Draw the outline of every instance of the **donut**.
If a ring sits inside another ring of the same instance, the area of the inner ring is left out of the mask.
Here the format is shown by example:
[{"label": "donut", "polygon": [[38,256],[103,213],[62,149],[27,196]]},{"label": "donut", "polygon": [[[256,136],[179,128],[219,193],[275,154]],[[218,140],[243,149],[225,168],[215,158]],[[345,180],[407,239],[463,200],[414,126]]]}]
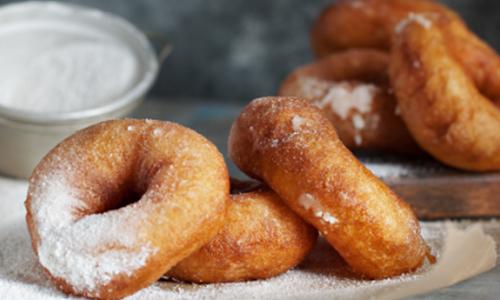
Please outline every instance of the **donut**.
[{"label": "donut", "polygon": [[321,57],[331,53],[351,48],[373,48],[388,51],[391,46],[392,33],[399,22],[404,19],[412,12],[419,13],[427,13],[446,14],[453,18],[460,19],[455,13],[446,7],[432,0],[339,0],[324,9],[315,21],[311,33],[311,44],[316,56]]},{"label": "donut", "polygon": [[466,25],[454,11],[436,2],[428,0],[340,0],[326,8],[315,21],[311,34],[311,41],[312,47],[317,57],[322,57],[331,53],[352,48],[372,48],[389,51],[391,47],[393,33],[398,30],[398,25],[409,16],[418,19],[420,14],[428,14],[439,16],[441,20],[439,26],[443,33],[443,37],[449,47],[450,54],[461,64],[470,78],[482,92],[500,106],[500,59],[494,50],[468,29]]},{"label": "donut", "polygon": [[266,97],[254,100],[243,110],[232,126],[229,139],[229,155],[236,165],[249,176],[263,181],[280,196],[287,205],[301,217],[315,227],[337,251],[354,271],[363,277],[377,279],[396,275],[414,270],[420,266],[430,251],[420,235],[419,223],[408,204],[403,201],[357,160],[338,138],[334,128],[320,110],[305,100],[292,97]]},{"label": "donut", "polygon": [[200,283],[212,283],[244,281],[269,278],[280,274],[294,267],[303,260],[312,249],[317,239],[317,232],[313,227],[306,223],[288,208],[276,194],[267,187],[232,181],[232,199],[224,227],[217,236],[195,253],[182,261],[170,270],[168,275],[179,280]]},{"label": "donut", "polygon": [[395,37],[389,70],[391,81],[401,109],[402,118],[420,146],[437,159],[450,166],[471,171],[491,171],[500,170],[500,108],[494,105],[492,101],[482,94],[479,89],[466,73],[461,64],[451,53],[449,45],[439,25],[440,19],[432,16],[419,15],[420,20],[426,20],[422,23],[410,18]]},{"label": "donut", "polygon": [[27,211],[26,219],[34,250],[43,269],[58,288],[68,294],[101,299],[117,299],[133,293],[155,282],[173,266],[200,248],[216,235],[223,225],[229,202],[229,179],[227,169],[222,156],[213,144],[192,130],[170,122],[128,119],[103,122],[79,131],[65,140],[48,153],[36,167],[30,179],[28,195],[25,203]]},{"label": "donut", "polygon": [[361,50],[352,49],[327,56],[312,63],[298,68],[291,73],[282,83],[278,93],[279,96],[295,96],[309,100],[323,111],[334,126],[341,141],[351,150],[356,149],[411,154],[421,153],[421,151],[408,131],[406,126],[398,115],[399,111],[390,87],[387,71],[389,60],[388,53],[371,49]]}]

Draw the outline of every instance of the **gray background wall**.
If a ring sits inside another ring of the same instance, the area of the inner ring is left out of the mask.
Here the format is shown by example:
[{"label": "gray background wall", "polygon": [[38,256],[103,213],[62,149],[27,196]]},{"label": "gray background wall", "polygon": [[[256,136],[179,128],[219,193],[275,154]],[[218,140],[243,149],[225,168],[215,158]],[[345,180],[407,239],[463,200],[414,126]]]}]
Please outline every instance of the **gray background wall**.
[{"label": "gray background wall", "polygon": [[[332,0],[307,1],[303,0],[133,0],[72,0],[60,2],[68,2],[96,7],[125,17],[144,31],[163,33],[174,46],[174,51],[164,65],[158,81],[151,93],[153,97],[172,98],[200,98],[208,100],[221,99],[228,101],[247,101],[258,96],[273,94],[282,78],[294,67],[307,62],[311,59],[308,37],[308,32],[313,21],[323,7],[329,4]],[[476,33],[491,43],[496,49],[500,49],[500,1],[492,0],[448,0],[443,2],[460,12]],[[14,1],[0,0],[0,4]]]}]

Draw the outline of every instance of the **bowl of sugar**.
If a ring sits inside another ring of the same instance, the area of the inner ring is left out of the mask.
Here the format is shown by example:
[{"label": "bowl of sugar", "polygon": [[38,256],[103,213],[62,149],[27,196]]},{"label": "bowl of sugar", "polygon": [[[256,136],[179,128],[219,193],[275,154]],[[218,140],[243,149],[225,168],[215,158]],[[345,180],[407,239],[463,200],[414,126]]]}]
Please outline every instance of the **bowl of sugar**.
[{"label": "bowl of sugar", "polygon": [[21,2],[0,7],[0,92],[0,174],[23,178],[29,177],[33,169],[42,157],[59,142],[77,130],[97,122],[126,116],[141,102],[157,76],[159,65],[157,55],[145,35],[124,19],[98,10],[75,5],[51,2]]}]

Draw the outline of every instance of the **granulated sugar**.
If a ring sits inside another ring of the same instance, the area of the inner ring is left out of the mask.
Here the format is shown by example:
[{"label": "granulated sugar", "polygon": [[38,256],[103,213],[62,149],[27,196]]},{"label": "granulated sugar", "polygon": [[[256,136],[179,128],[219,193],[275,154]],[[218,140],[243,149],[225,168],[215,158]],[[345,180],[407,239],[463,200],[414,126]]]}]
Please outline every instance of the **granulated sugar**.
[{"label": "granulated sugar", "polygon": [[[500,221],[488,221],[474,222],[456,222],[452,228],[444,222],[422,222],[422,233],[439,258],[438,265],[429,272],[430,266],[426,265],[415,273],[390,279],[370,281],[357,279],[350,271],[342,260],[324,240],[320,239],[316,247],[306,260],[295,269],[275,278],[241,283],[196,285],[162,280],[126,299],[130,300],[161,299],[281,299],[289,298],[298,299],[351,299],[355,298],[392,299],[416,293],[449,285],[487,270],[494,264],[496,257],[492,239],[482,233],[480,225],[498,241],[500,237]],[[27,186],[25,182],[8,180],[0,180],[0,191],[4,197],[0,206],[0,294],[3,299],[43,300],[62,299],[77,299],[60,293],[51,283],[43,272],[31,248],[31,243],[24,220],[24,211],[22,206]],[[463,232],[454,227],[463,228],[472,224],[477,226]],[[442,247],[448,230],[448,237],[446,251]]]},{"label": "granulated sugar", "polygon": [[[32,219],[36,227],[40,240],[37,246],[40,262],[53,276],[64,279],[78,291],[93,290],[97,285],[101,285],[109,282],[117,275],[121,274],[129,276],[136,270],[143,266],[151,254],[155,253],[157,249],[148,244],[139,244],[140,237],[135,228],[130,224],[140,224],[141,219],[145,219],[143,210],[133,210],[133,205],[101,214],[89,215],[79,219],[74,212],[84,210],[83,201],[79,200],[77,192],[70,189],[71,185],[66,182],[65,172],[57,171],[38,179],[38,183],[30,188]],[[109,245],[119,245],[116,250],[98,251],[99,247],[104,247]]]},{"label": "granulated sugar", "polygon": [[[133,50],[123,41],[121,35],[110,33],[102,23],[107,21],[104,14],[94,13],[92,18],[93,24],[86,24],[83,18],[83,10],[62,4],[49,4],[26,3],[2,8],[1,12],[4,22],[0,28],[0,66],[0,106],[39,113],[52,112],[71,112],[98,107],[119,99],[137,83],[141,74],[141,65]],[[23,11],[27,15],[20,17],[19,11]]]},{"label": "granulated sugar", "polygon": [[[373,281],[356,279],[336,253],[321,239],[312,254],[297,268],[277,277],[266,280],[254,281],[243,283],[196,285],[164,281],[160,281],[127,299],[235,299],[283,299],[289,297],[305,299],[310,297],[323,298],[362,298],[387,292],[403,284],[411,282],[423,277],[429,266],[425,266],[414,274],[401,276],[391,279]],[[73,299],[57,291],[43,273],[33,253],[24,220],[20,218],[16,221],[1,227],[0,232],[0,293],[7,299],[35,299],[39,300],[52,299]],[[423,233],[429,243],[438,253],[442,246],[445,225],[441,223],[423,223]],[[500,233],[500,224],[496,222],[485,222],[485,228]],[[466,257],[464,261],[456,260],[457,264],[475,263],[472,257]],[[473,246],[480,248],[477,243]]]}]

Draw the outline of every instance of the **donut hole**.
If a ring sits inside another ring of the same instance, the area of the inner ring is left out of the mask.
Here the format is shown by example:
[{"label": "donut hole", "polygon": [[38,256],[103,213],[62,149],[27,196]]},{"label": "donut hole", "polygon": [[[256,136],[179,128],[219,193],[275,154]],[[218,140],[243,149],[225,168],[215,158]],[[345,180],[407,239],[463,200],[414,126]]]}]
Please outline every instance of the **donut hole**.
[{"label": "donut hole", "polygon": [[150,188],[153,182],[160,177],[164,176],[165,167],[171,165],[171,163],[163,160],[157,161],[150,161],[138,160],[137,162],[117,172],[111,177],[107,175],[101,177],[97,175],[89,182],[87,182],[72,180],[79,191],[79,199],[83,202],[79,209],[76,209],[75,214],[78,219],[86,215],[100,214],[126,207],[140,201]]},{"label": "donut hole", "polygon": [[111,208],[111,210],[118,209],[122,208],[137,202],[141,199],[144,194],[145,194],[146,190],[145,188],[138,189],[137,187],[127,188],[123,195],[113,208]]},{"label": "donut hole", "polygon": [[146,192],[148,190],[130,181],[126,181],[114,188],[105,185],[100,187],[100,191],[95,192],[101,195],[97,201],[99,203],[92,203],[93,201],[89,198],[85,207],[90,208],[89,210],[86,209],[81,215],[105,213],[111,211],[120,209],[138,202]]},{"label": "donut hole", "polygon": [[138,164],[138,167],[132,169],[132,175],[126,176],[125,178],[115,191],[109,196],[111,201],[109,201],[110,205],[107,206],[104,212],[119,209],[135,203],[141,200],[142,197],[148,190],[152,180],[165,168],[163,167],[170,165],[169,162],[162,160],[151,162],[147,162],[143,161]]}]

